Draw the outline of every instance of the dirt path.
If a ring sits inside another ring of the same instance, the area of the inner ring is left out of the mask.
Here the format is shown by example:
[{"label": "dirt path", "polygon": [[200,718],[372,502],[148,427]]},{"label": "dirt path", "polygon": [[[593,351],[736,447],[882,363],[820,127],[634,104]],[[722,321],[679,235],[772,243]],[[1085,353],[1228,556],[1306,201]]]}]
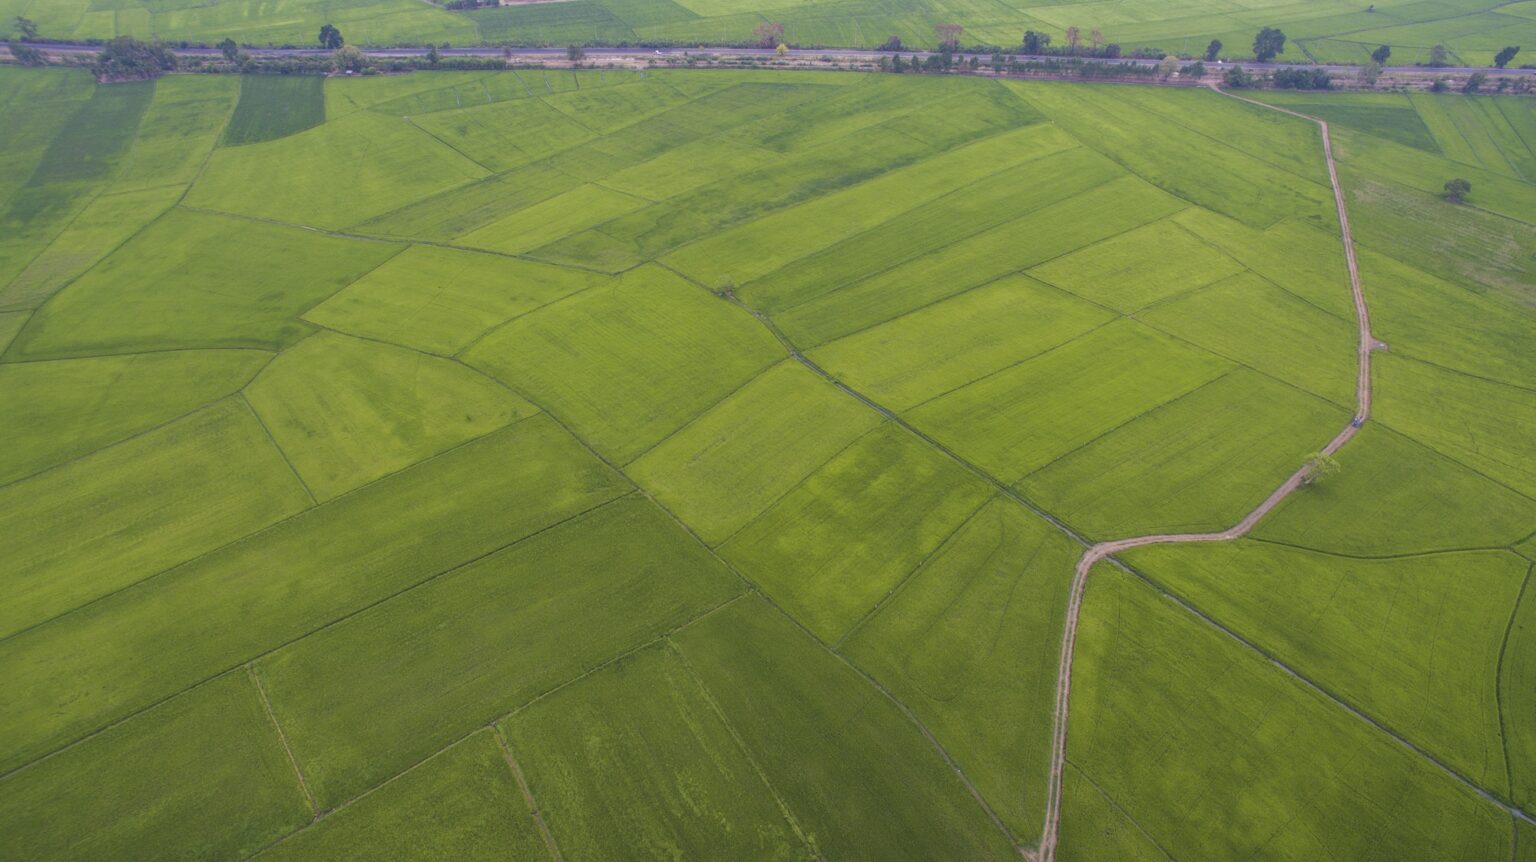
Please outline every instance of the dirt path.
[{"label": "dirt path", "polygon": [[[1102,542],[1089,548],[1076,564],[1062,640],[1053,723],[1052,755],[1046,817],[1037,859],[1041,862],[1053,862],[1059,835],[1061,787],[1066,755],[1068,713],[1073,655],[1079,615],[1089,573],[1096,563],[1123,550],[1155,544],[1229,541],[1246,535],[1265,515],[1304,483],[1308,470],[1304,464],[1237,525],[1219,533],[1159,534]],[[1330,456],[1351,439],[1369,416],[1371,402],[1370,353],[1378,346],[1371,335],[1368,310],[1362,290],[1344,196],[1332,153],[1328,126],[1324,120],[1229,93],[1211,85],[1213,91],[1238,100],[1314,122],[1320,127],[1323,150],[1335,201],[1359,331],[1357,354],[1357,408],[1354,418],[1321,451]]]}]

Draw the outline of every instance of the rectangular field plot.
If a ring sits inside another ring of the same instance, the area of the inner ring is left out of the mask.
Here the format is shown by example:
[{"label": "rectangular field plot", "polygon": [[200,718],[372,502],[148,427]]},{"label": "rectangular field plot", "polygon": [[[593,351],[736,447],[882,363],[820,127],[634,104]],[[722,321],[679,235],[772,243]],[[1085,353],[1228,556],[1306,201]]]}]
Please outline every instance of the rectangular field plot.
[{"label": "rectangular field plot", "polygon": [[1191,207],[1175,215],[1173,220],[1274,284],[1345,320],[1352,320],[1354,315],[1350,286],[1340,238],[1300,222],[1286,220],[1261,231],[1198,207]]},{"label": "rectangular field plot", "polygon": [[1170,221],[1161,221],[1119,235],[1055,259],[1028,271],[1036,278],[1123,313],[1133,312],[1148,305],[1215,282],[1242,271],[1241,265]]},{"label": "rectangular field plot", "polygon": [[1343,554],[1383,555],[1498,546],[1516,542],[1536,524],[1536,502],[1481,475],[1429,447],[1373,421],[1338,455],[1339,473],[1280,504],[1255,530],[1255,536]]},{"label": "rectangular field plot", "polygon": [[498,324],[576,292],[607,282],[600,275],[499,256],[430,246],[413,246],[346,287],[339,293],[304,314],[304,319],[322,326],[366,338],[382,340],[425,352],[450,356]]},{"label": "rectangular field plot", "polygon": [[[1182,848],[1189,858],[1360,859],[1504,859],[1510,851],[1510,816],[1414,752],[1290,677],[1282,670],[1113,567],[1101,564],[1092,575],[1079,631],[1072,692],[1072,726],[1067,756],[1160,846]],[[1063,858],[1087,859],[1063,844]]]},{"label": "rectangular field plot", "polygon": [[1400,430],[1499,482],[1536,498],[1536,437],[1529,430],[1536,427],[1536,392],[1450,371],[1436,366],[1388,355],[1378,355],[1373,366],[1381,387],[1375,413],[1385,425]]},{"label": "rectangular field plot", "polygon": [[263,351],[221,350],[217,351],[181,351],[0,365],[0,414],[9,419],[0,432],[0,486],[30,475],[185,415],[243,387],[273,356]]},{"label": "rectangular field plot", "polygon": [[537,416],[306,512],[49,623],[0,642],[0,664],[9,670],[0,718],[0,769],[9,769],[55,749],[111,721],[397,593],[627,492],[628,486],[546,418]]},{"label": "rectangular field plot", "polygon": [[191,347],[238,347],[279,348],[294,343],[313,328],[297,319],[302,312],[400,251],[399,245],[334,239],[305,231],[174,210],[143,231],[38,311],[7,353],[7,358],[60,358],[95,354]]},{"label": "rectangular field plot", "polygon": [[325,122],[324,77],[311,75],[282,76],[276,75],[242,75],[240,79],[240,93],[238,102],[223,135],[223,144],[231,146],[273,140],[311,128]]},{"label": "rectangular field plot", "polygon": [[1174,300],[1142,311],[1136,318],[1156,328],[1345,406],[1354,406],[1357,377],[1356,327],[1277,287],[1251,272],[1244,272]]},{"label": "rectangular field plot", "polygon": [[1027,843],[1036,840],[1044,812],[1049,769],[1051,715],[1061,631],[1073,565],[1082,548],[1013,501],[995,497],[916,572],[894,597],[847,640],[846,653],[911,707],[975,783],[1015,834]]},{"label": "rectangular field plot", "polygon": [[1214,379],[1234,367],[1229,362],[1185,345],[1134,322],[1124,321],[1110,324],[1023,363],[1013,365],[922,404],[907,413],[913,423],[1002,481],[1010,482],[1045,465],[1068,452],[1154,408]]},{"label": "rectangular field plot", "polygon": [[776,321],[795,342],[807,347],[825,342],[894,317],[1005,275],[1020,271],[1096,241],[1168,215],[1184,207],[1183,203],[1135,177],[1122,177],[895,267],[774,316]]},{"label": "rectangular field plot", "polygon": [[463,109],[438,112],[410,118],[411,122],[481,165],[495,171],[503,171],[538,160],[591,139],[593,133],[567,118],[541,100],[525,99]]},{"label": "rectangular field plot", "polygon": [[237,670],[140,714],[52,758],[0,780],[0,833],[5,834],[6,855],[18,858],[83,860],[143,858],[149,848],[163,858],[244,858],[272,840],[308,822],[311,814],[288,759],[247,674]]},{"label": "rectangular field plot", "polygon": [[769,332],[746,314],[664,270],[649,268],[626,273],[617,285],[595,290],[520,318],[490,334],[465,353],[465,360],[512,386],[571,425],[575,433],[609,457],[625,463],[702,412],[784,354]]},{"label": "rectangular field plot", "polygon": [[1309,453],[1323,446],[1349,419],[1349,411],[1241,368],[1143,416],[1022,479],[1017,485],[1027,496],[1092,537],[1103,539],[1161,531],[1177,532],[1218,530],[1236,523],[1304,463]]},{"label": "rectangular field plot", "polygon": [[337,804],[398,772],[433,751],[599,665],[682,624],[742,591],[742,583],[652,503],[633,495],[430,582],[294,644],[257,664],[290,742],[322,806]]},{"label": "rectangular field plot", "polygon": [[748,752],[824,858],[1017,859],[1017,852],[914,725],[876,689],[761,600],[747,599],[731,605],[672,638]]},{"label": "rectangular field plot", "polygon": [[255,76],[178,75],[157,79],[154,97],[145,113],[131,158],[117,178],[114,190],[141,189],[164,185],[184,185],[191,182],[228,121],[244,84]]},{"label": "rectangular field plot", "polygon": [[1164,586],[1251,640],[1267,652],[1447,762],[1480,785],[1507,794],[1497,688],[1504,628],[1491,622],[1510,618],[1529,563],[1509,552],[1476,552],[1368,560],[1335,556],[1265,543],[1245,541],[1210,545],[1171,545],[1136,549],[1125,554],[1127,561]]},{"label": "rectangular field plot", "polygon": [[371,112],[357,112],[300,133],[262,143],[216,150],[187,197],[187,205],[287,222],[336,229],[362,222],[419,198],[485,177],[487,170],[405,120]]},{"label": "rectangular field plot", "polygon": [[797,362],[787,359],[751,381],[628,466],[627,474],[653,493],[708,543],[720,543],[883,419],[880,414],[826,382]]},{"label": "rectangular field plot", "polygon": [[658,858],[799,859],[809,854],[808,840],[740,746],[706,690],[675,646],[663,645],[637,653],[531,706],[502,723],[552,835],[568,858],[626,858],[641,854]]},{"label": "rectangular field plot", "polygon": [[844,634],[984,503],[990,490],[983,481],[895,425],[885,425],[837,455],[721,546],[720,553],[822,639],[833,642]]},{"label": "rectangular field plot", "polygon": [[596,185],[587,184],[529,207],[461,237],[458,241],[467,246],[515,254],[528,251],[571,234],[641,208],[649,203],[643,199]]},{"label": "rectangular field plot", "polygon": [[1047,351],[1113,319],[1110,312],[1023,276],[1010,276],[812,350],[809,357],[837,377],[883,405],[899,411],[961,387],[974,380]]},{"label": "rectangular field plot", "polygon": [[310,502],[255,418],[237,398],[224,401],[143,436],[0,489],[0,532],[11,538],[0,552],[0,570],[8,575],[0,585],[0,634],[10,634],[131,584],[304,509]]},{"label": "rectangular field plot", "polygon": [[537,412],[537,408],[512,393],[496,381],[461,364],[398,347],[322,331],[280,355],[245,390],[250,405],[317,500],[326,500]]},{"label": "rectangular field plot", "polygon": [[412,854],[422,858],[469,860],[498,858],[539,860],[549,853],[492,731],[486,729],[429,758],[391,782],[341,810],[334,811],[255,857],[263,862],[355,862],[389,858],[409,846]]}]

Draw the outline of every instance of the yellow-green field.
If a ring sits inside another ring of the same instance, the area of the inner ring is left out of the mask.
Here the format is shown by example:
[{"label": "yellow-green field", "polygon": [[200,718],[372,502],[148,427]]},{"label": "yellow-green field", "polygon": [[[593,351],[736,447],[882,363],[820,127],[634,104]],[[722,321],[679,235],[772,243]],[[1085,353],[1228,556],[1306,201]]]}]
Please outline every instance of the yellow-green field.
[{"label": "yellow-green field", "polygon": [[[0,859],[1032,859],[1046,831],[1058,662],[1074,566],[1088,542],[1233,526],[1355,415],[1356,321],[1318,125],[1205,90],[810,72],[532,70],[299,80],[185,76],[98,86],[83,71],[0,69]],[[1240,541],[1138,548],[1095,568],[1080,615],[1056,859],[1536,859],[1536,488],[1536,112],[1530,99],[1265,93],[1263,99],[1328,119],[1377,338],[1373,418],[1338,455],[1339,473],[1288,498]],[[236,26],[238,6],[90,8],[70,18],[83,28]],[[698,2],[665,14],[637,1],[611,7],[631,31],[740,17],[724,3]],[[1063,25],[1094,9],[1151,34],[1156,15],[1099,3],[1029,11]],[[400,19],[427,17],[484,34],[488,21],[401,0]],[[1460,206],[1437,193],[1458,175],[1474,186]],[[392,23],[347,6],[386,39]],[[1233,8],[1223,28],[1267,11]]]}]

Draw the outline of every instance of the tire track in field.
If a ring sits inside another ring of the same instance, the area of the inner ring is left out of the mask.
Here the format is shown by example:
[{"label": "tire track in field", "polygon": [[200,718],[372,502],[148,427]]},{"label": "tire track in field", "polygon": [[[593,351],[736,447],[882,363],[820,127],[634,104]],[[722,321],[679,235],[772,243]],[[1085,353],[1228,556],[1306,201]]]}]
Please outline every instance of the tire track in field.
[{"label": "tire track in field", "polygon": [[[1237,524],[1227,530],[1211,533],[1156,534],[1097,543],[1087,549],[1075,567],[1062,641],[1053,722],[1052,749],[1046,820],[1037,857],[1040,862],[1053,862],[1059,836],[1061,788],[1066,756],[1067,728],[1074,647],[1081,606],[1090,570],[1099,562],[1128,549],[1159,544],[1230,541],[1244,536],[1266,515],[1307,481],[1310,466],[1303,465]],[[1345,199],[1332,154],[1328,123],[1321,119],[1226,92],[1210,84],[1215,93],[1316,123],[1320,130],[1324,156],[1333,192],[1358,326],[1356,408],[1354,418],[1320,451],[1331,456],[1352,439],[1369,416],[1372,392],[1370,375],[1371,353],[1381,345],[1372,338],[1368,308],[1361,285]]]}]

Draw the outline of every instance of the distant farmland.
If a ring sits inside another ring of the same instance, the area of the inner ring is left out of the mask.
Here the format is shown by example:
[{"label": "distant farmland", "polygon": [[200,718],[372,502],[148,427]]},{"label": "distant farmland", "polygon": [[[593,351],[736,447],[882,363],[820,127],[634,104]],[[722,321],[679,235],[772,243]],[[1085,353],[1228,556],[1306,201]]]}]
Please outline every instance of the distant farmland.
[{"label": "distant farmland", "polygon": [[[1149,534],[1219,531],[1237,523],[1356,416],[1357,317],[1318,125],[1208,90],[820,72],[531,70],[324,79],[173,75],[151,82],[97,86],[84,71],[0,68],[0,859],[1032,859],[1049,830],[1054,699],[1074,566],[1089,543]],[[1528,98],[1264,93],[1259,97],[1328,122],[1375,336],[1373,412],[1325,480],[1300,490],[1234,542],[1137,547],[1094,569],[1078,625],[1056,859],[1536,859],[1536,610],[1528,586],[1536,549],[1536,115]],[[400,17],[430,16],[465,41],[512,15],[611,15],[626,33],[736,20],[728,9],[586,3],[459,15],[401,0]],[[77,11],[78,31],[231,14],[220,7]],[[1472,183],[1462,205],[1441,198],[1451,177]],[[845,41],[883,40],[884,19]]]}]

